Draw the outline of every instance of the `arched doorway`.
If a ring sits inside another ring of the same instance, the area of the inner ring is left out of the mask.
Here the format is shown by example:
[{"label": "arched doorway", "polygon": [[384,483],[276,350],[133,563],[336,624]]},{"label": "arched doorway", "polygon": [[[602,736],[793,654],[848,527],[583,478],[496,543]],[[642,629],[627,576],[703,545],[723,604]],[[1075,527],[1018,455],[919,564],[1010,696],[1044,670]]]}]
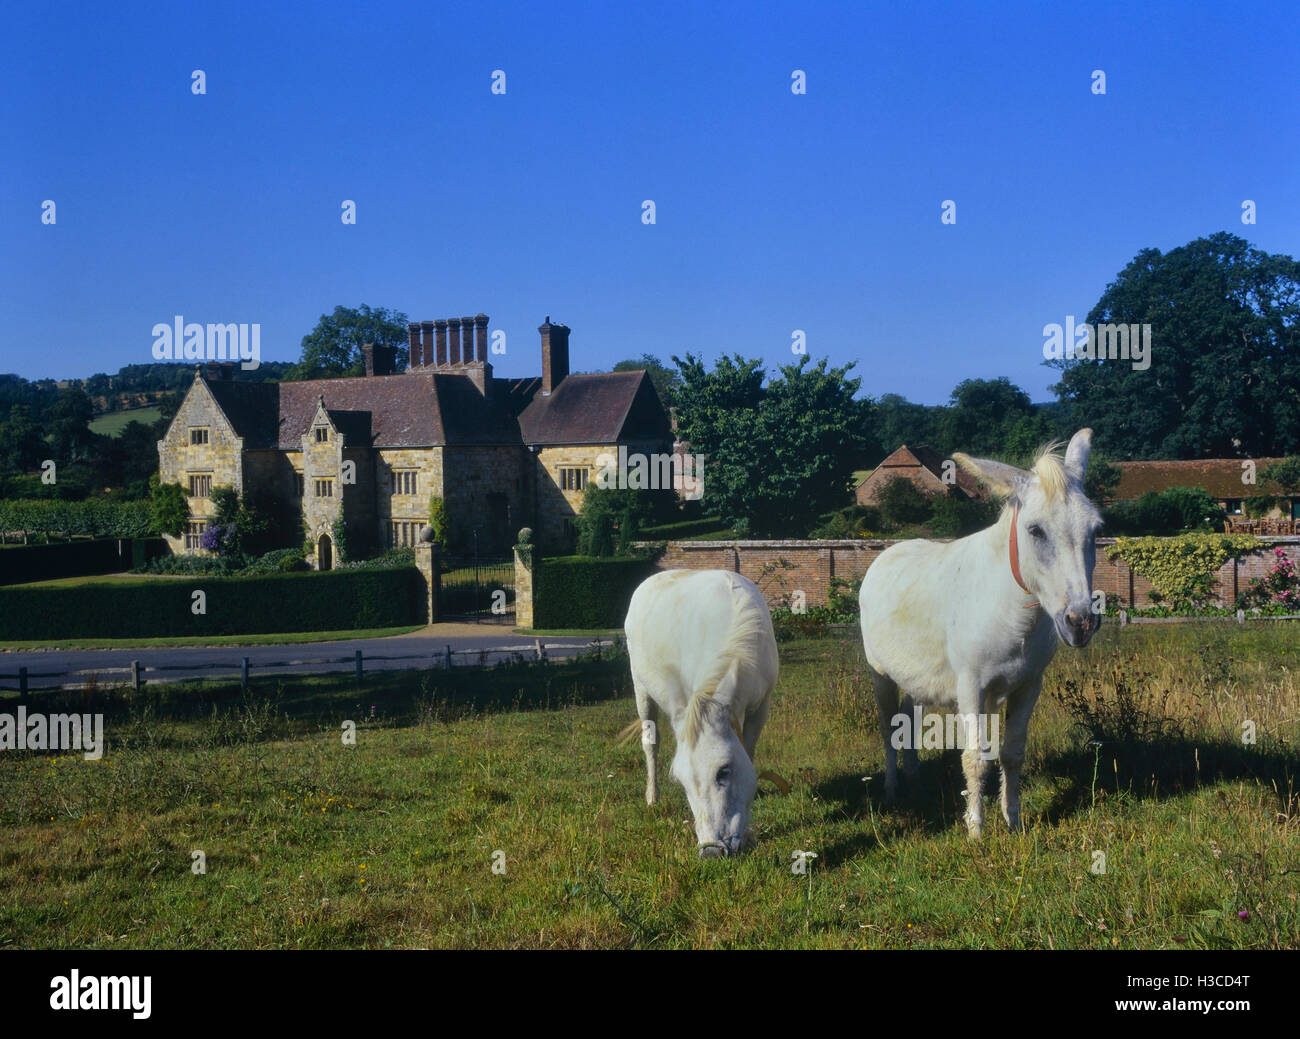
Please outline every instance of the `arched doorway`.
[{"label": "arched doorway", "polygon": [[318,570],[325,571],[332,569],[332,545],[330,536],[326,534],[321,536],[318,542]]}]

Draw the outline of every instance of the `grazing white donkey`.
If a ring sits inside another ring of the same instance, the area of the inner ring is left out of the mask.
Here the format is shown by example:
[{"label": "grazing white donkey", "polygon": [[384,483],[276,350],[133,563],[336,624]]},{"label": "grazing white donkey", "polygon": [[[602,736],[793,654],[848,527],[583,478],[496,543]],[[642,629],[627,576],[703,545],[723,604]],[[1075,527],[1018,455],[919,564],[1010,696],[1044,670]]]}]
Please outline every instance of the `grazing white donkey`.
[{"label": "grazing white donkey", "polygon": [[676,747],[670,773],[684,788],[693,814],[701,858],[734,855],[753,839],[747,824],[758,781],[753,761],[756,744],[768,715],[771,694],[778,677],[778,655],[768,606],[756,585],[732,571],[661,571],[640,584],[631,598],[625,629],[647,769],[646,802],[657,802],[658,713],[664,711],[672,724]]},{"label": "grazing white donkey", "polygon": [[[1008,500],[998,521],[990,528],[947,544],[919,539],[890,547],[869,567],[860,591],[861,623],[866,657],[873,679],[886,760],[886,801],[897,795],[897,752],[891,740],[891,722],[902,696],[982,722],[1006,702],[1006,730],[998,756],[1002,772],[1001,810],[1010,829],[1020,829],[1020,777],[1030,716],[1040,693],[1043,673],[1061,640],[1071,647],[1084,647],[1101,622],[1092,609],[1092,579],[1099,514],[1084,493],[1082,483],[1091,445],[1091,429],[1082,429],[1071,438],[1063,459],[1045,448],[1031,471],[955,453],[954,460]],[[968,835],[979,838],[983,823],[981,789],[985,760],[978,742],[963,725]],[[916,732],[904,762],[909,779],[916,774]]]}]

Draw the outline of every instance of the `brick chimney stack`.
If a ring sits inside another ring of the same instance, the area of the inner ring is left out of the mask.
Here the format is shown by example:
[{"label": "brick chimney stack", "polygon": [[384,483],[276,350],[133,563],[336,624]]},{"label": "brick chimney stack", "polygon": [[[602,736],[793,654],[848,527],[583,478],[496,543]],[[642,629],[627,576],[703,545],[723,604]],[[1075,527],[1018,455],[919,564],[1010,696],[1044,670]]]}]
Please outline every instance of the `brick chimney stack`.
[{"label": "brick chimney stack", "polygon": [[453,366],[459,365],[461,361],[460,328],[460,322],[456,319],[449,319],[447,323],[449,335],[449,352],[448,363]]},{"label": "brick chimney stack", "polygon": [[542,391],[544,395],[549,395],[569,373],[569,342],[570,328],[561,324],[551,325],[549,315],[539,329],[541,339],[542,361]]},{"label": "brick chimney stack", "polygon": [[487,330],[489,319],[487,315],[480,313],[474,318],[475,332],[476,360],[486,363],[488,359]]},{"label": "brick chimney stack", "polygon": [[447,363],[447,321],[440,319],[432,323],[435,330],[436,340],[436,364],[441,367]]},{"label": "brick chimney stack", "polygon": [[460,319],[462,350],[462,364],[468,364],[474,360],[474,317],[463,317]]},{"label": "brick chimney stack", "polygon": [[433,362],[434,350],[432,322],[422,320],[420,324],[421,334],[421,342],[420,349],[422,366],[430,366]]},{"label": "brick chimney stack", "polygon": [[421,355],[420,332],[421,325],[417,322],[408,323],[408,347],[409,357],[408,368],[418,367],[426,363]]},{"label": "brick chimney stack", "polygon": [[392,375],[396,365],[396,347],[364,343],[361,349],[366,377]]}]

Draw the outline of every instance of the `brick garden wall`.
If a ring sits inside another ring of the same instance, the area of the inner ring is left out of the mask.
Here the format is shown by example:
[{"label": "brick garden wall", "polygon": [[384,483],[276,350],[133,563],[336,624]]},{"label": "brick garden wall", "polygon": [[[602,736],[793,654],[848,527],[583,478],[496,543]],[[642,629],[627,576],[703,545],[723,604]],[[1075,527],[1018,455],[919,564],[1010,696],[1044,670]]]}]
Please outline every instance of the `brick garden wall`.
[{"label": "brick garden wall", "polygon": [[[786,593],[803,590],[808,605],[825,605],[832,577],[841,577],[858,583],[872,562],[896,540],[861,540],[827,541],[791,540],[785,541],[670,541],[656,563],[658,569],[720,569],[736,571],[754,581],[773,604]],[[1281,547],[1292,561],[1300,565],[1300,537],[1263,537],[1267,549],[1223,566],[1217,573],[1219,605],[1230,606],[1238,593],[1274,565],[1274,547]],[[1149,606],[1150,581],[1132,572],[1123,561],[1106,559],[1106,550],[1115,540],[1103,537],[1097,541],[1097,559],[1093,578],[1094,588],[1105,592],[1108,604]]]}]

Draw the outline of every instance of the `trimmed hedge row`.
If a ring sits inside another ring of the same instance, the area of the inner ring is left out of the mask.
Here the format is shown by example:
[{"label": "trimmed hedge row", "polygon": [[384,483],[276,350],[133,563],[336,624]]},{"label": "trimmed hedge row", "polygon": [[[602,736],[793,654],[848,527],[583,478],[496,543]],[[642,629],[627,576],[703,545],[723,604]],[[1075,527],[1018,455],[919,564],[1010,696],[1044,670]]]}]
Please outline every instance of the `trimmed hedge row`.
[{"label": "trimmed hedge row", "polygon": [[[0,640],[55,639],[74,637],[132,638],[227,635],[372,628],[424,622],[424,581],[416,567],[390,569],[296,573],[249,577],[217,577],[167,578],[140,584],[92,584],[68,588],[0,588]],[[196,614],[191,610],[196,589],[206,594],[206,614]]]},{"label": "trimmed hedge row", "polygon": [[136,566],[135,560],[158,554],[167,549],[163,539],[118,539],[114,538],[43,545],[0,548],[0,585],[120,572]]},{"label": "trimmed hedge row", "polygon": [[534,571],[535,627],[539,629],[588,628],[618,628],[623,624],[631,597],[637,586],[655,571],[654,562],[641,558],[598,558],[571,556],[538,560]]},{"label": "trimmed hedge row", "polygon": [[100,537],[147,537],[154,533],[150,516],[151,507],[149,501],[113,501],[98,499],[71,501],[55,499],[0,499],[0,531],[51,533]]}]

